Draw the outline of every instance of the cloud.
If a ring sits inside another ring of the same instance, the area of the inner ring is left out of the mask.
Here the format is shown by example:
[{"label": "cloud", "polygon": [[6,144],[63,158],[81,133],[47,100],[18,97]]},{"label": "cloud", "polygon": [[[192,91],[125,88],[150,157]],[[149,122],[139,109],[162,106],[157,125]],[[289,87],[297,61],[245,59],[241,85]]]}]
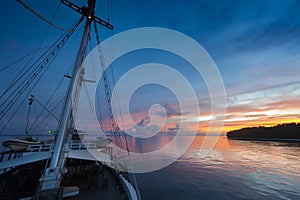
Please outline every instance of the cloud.
[{"label": "cloud", "polygon": [[166,110],[167,117],[177,116],[181,116],[182,114],[179,110],[179,108],[180,110],[179,105],[175,104],[167,104],[169,103],[163,105],[163,106]]},{"label": "cloud", "polygon": [[296,82],[288,84],[282,85],[281,85],[250,92],[247,92],[235,95],[229,96],[227,101],[229,107],[232,106],[239,106],[243,105],[250,106],[254,106],[254,104],[256,108],[265,106],[271,103],[281,102],[282,101],[288,100],[292,100],[296,98],[300,98],[300,82]]},{"label": "cloud", "polygon": [[142,117],[141,121],[136,124],[138,126],[142,127],[146,126],[148,126],[146,125],[150,123],[150,119],[149,116],[147,116],[143,118]]},{"label": "cloud", "polygon": [[167,130],[170,131],[178,131],[179,129],[179,125],[177,124],[176,123],[175,127],[168,128]]}]

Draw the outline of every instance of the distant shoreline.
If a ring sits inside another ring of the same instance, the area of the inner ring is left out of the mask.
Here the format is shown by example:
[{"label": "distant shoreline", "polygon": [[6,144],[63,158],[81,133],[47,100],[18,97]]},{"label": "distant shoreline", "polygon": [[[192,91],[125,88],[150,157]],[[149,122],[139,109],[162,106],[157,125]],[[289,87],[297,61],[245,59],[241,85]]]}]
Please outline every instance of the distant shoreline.
[{"label": "distant shoreline", "polygon": [[238,130],[230,131],[226,134],[227,138],[231,140],[243,140],[264,141],[269,141],[290,142],[300,142],[300,124],[294,123],[291,123],[287,124],[279,124],[275,126],[271,127],[263,127],[265,126],[253,127],[243,128]]},{"label": "distant shoreline", "polygon": [[272,138],[229,138],[227,137],[228,140],[236,140],[251,141],[263,141],[278,142],[297,142],[297,143],[299,142],[300,144],[300,139],[288,139]]}]

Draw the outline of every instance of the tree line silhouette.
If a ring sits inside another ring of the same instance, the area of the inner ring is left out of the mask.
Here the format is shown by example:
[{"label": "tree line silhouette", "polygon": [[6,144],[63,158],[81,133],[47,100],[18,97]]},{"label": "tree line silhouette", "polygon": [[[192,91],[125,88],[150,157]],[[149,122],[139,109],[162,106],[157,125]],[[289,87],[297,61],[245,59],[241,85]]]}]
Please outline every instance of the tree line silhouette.
[{"label": "tree line silhouette", "polygon": [[235,139],[256,140],[300,140],[300,123],[288,123],[286,124],[279,124],[275,126],[269,127],[260,126],[258,127],[249,127],[231,131],[227,132],[227,137],[230,139]]}]

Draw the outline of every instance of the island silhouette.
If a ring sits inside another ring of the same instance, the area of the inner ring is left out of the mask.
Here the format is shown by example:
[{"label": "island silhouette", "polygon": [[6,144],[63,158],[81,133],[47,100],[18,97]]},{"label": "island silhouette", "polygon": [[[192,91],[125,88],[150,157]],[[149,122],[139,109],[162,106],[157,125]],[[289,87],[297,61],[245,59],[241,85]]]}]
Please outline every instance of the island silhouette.
[{"label": "island silhouette", "polygon": [[288,123],[284,124],[279,124],[275,126],[269,127],[260,126],[258,127],[250,127],[244,128],[237,130],[230,131],[226,134],[228,139],[247,140],[255,140],[276,141],[299,141],[300,143],[300,123]]}]

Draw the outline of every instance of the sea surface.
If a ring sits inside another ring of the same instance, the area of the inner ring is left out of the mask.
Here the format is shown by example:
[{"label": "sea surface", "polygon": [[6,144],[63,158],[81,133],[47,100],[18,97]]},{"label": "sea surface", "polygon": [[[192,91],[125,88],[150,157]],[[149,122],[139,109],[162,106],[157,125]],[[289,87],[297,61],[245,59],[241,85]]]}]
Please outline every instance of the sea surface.
[{"label": "sea surface", "polygon": [[[143,200],[190,200],[211,199],[216,200],[231,199],[275,200],[285,199],[300,200],[300,143],[284,142],[252,141],[230,140],[223,136],[216,138],[217,142],[211,152],[205,158],[201,158],[199,153],[205,136],[195,136],[192,144],[188,150],[176,161],[165,168],[152,172],[135,174],[138,187]],[[161,148],[171,142],[174,136],[166,135],[162,135],[145,139],[139,139],[127,138],[131,151],[147,153]],[[190,136],[181,136],[183,141]],[[172,156],[173,152],[164,152],[171,155]]]},{"label": "sea surface", "polygon": [[[144,200],[158,200],[163,199],[180,200],[219,199],[268,199],[272,200],[277,199],[300,199],[300,143],[269,142],[265,141],[247,141],[229,140],[225,137],[219,137],[215,147],[206,158],[200,158],[199,154],[199,150],[205,136],[196,136],[193,143],[187,152],[174,163],[162,169],[153,172],[136,174],[136,178],[142,198]],[[156,146],[162,147],[166,143],[158,141],[169,141],[171,136],[161,136],[153,142],[147,142],[146,146],[150,144]],[[136,146],[144,146],[136,143],[140,141],[135,141]]]}]

